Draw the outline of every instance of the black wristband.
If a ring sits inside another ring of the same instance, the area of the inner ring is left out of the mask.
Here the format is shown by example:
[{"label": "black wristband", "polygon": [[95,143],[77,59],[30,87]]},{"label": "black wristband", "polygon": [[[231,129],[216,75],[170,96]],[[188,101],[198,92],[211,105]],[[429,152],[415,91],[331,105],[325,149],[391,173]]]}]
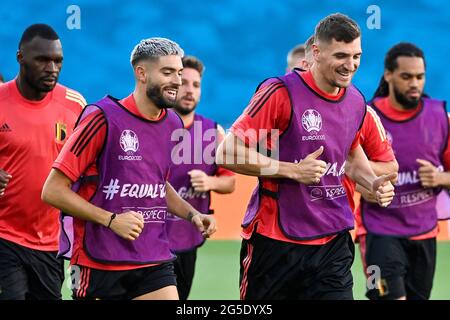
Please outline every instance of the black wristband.
[{"label": "black wristband", "polygon": [[116,217],[117,214],[115,213],[113,213],[110,218],[110,220],[108,224],[107,228],[110,228],[110,226],[112,222]]},{"label": "black wristband", "polygon": [[188,214],[187,219],[189,221],[192,223],[192,221],[193,217],[197,215],[199,213],[195,214],[190,211]]}]

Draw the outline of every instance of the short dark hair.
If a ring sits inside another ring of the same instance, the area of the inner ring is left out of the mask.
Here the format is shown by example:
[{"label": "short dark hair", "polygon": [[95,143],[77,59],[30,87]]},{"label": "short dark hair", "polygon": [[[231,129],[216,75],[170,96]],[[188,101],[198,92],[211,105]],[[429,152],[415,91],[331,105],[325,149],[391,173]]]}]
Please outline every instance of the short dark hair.
[{"label": "short dark hair", "polygon": [[[392,47],[386,54],[384,62],[384,69],[392,72],[398,68],[398,63],[397,58],[404,56],[405,57],[418,57],[423,59],[425,66],[425,57],[423,52],[420,48],[415,45],[411,43],[405,42],[400,42]],[[374,93],[374,97],[385,97],[389,95],[389,89],[388,84],[384,78],[384,75],[382,75],[379,85]]]},{"label": "short dark hair", "polygon": [[324,41],[328,43],[332,41],[333,39],[339,42],[344,41],[345,43],[349,43],[361,36],[361,31],[357,23],[353,20],[347,16],[339,13],[335,13],[328,16],[324,18],[316,25],[314,37],[320,41]]},{"label": "short dark hair", "polygon": [[4,79],[2,74],[0,72],[0,82],[4,82]]},{"label": "short dark hair", "polygon": [[423,59],[425,64],[425,57],[423,52],[420,48],[415,45],[411,43],[405,42],[400,42],[392,47],[387,53],[385,57],[384,64],[385,69],[390,71],[394,71],[398,67],[398,63],[397,58],[402,56],[409,57],[418,57]]},{"label": "short dark hair", "polygon": [[27,43],[34,39],[37,36],[49,40],[58,40],[59,38],[58,34],[56,33],[52,27],[46,24],[34,24],[30,26],[23,32],[23,33],[21,38],[19,42],[19,49],[21,48],[23,44]]},{"label": "short dark hair", "polygon": [[182,58],[183,67],[186,68],[190,68],[194,69],[198,71],[201,77],[203,76],[203,73],[205,69],[203,62],[197,58],[193,56],[186,56]]}]

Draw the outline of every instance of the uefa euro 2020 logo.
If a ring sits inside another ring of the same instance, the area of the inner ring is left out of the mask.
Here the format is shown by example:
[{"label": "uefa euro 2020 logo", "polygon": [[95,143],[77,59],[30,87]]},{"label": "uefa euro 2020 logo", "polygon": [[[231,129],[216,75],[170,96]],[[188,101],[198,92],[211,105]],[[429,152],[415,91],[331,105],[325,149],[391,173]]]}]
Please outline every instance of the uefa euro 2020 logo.
[{"label": "uefa euro 2020 logo", "polygon": [[120,140],[120,145],[123,151],[127,153],[134,152],[138,150],[139,146],[139,142],[138,137],[134,131],[130,130],[124,130],[121,135]]},{"label": "uefa euro 2020 logo", "polygon": [[309,132],[314,131],[318,132],[321,130],[322,126],[322,118],[320,114],[320,113],[313,109],[308,109],[303,113],[302,118],[302,125],[305,130],[309,133]]}]

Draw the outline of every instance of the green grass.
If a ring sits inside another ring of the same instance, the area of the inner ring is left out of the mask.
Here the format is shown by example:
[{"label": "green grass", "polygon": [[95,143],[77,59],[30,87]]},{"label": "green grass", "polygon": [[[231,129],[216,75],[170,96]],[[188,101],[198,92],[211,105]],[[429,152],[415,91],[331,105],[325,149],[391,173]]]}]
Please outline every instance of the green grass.
[{"label": "green grass", "polygon": [[[211,240],[198,250],[197,264],[193,287],[190,295],[190,299],[195,300],[220,300],[239,299],[239,261],[240,241],[225,241]],[[449,284],[450,280],[450,242],[438,242],[438,248],[437,265],[431,299],[438,300],[450,300],[450,288]],[[355,262],[352,269],[354,280],[354,297],[358,300],[365,300],[365,280],[362,269],[361,261],[359,253],[359,248],[356,248],[356,255]],[[70,299],[70,292],[65,285],[62,292],[65,299]]]}]

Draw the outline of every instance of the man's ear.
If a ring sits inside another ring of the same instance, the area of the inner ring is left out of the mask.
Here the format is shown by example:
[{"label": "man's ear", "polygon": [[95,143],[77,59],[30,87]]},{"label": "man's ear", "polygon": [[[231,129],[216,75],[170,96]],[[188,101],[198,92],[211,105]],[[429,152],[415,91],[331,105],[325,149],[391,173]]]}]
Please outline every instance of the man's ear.
[{"label": "man's ear", "polygon": [[318,58],[320,54],[320,49],[318,45],[317,44],[313,44],[312,47],[312,52],[314,61],[318,61]]},{"label": "man's ear", "polygon": [[143,65],[139,64],[135,66],[134,70],[135,78],[140,82],[145,83],[146,81],[146,77],[147,77],[145,68]]},{"label": "man's ear", "polygon": [[391,71],[387,70],[385,70],[384,73],[384,78],[387,83],[390,83],[392,79],[393,75],[393,73]]},{"label": "man's ear", "polygon": [[23,57],[24,59],[22,51],[19,49],[18,51],[17,49],[16,55],[16,59],[19,64],[22,64],[23,62]]}]

